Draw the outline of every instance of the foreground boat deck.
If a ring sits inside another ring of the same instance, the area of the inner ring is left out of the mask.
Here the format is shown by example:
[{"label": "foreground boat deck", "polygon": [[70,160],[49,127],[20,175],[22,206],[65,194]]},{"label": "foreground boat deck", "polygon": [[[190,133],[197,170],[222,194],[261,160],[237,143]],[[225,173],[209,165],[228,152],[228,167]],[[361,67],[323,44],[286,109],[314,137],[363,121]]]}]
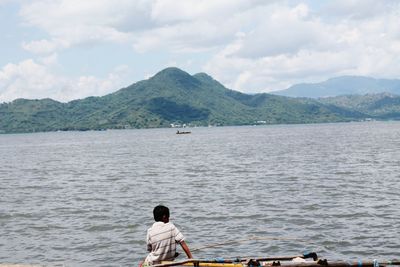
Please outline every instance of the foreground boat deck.
[{"label": "foreground boat deck", "polygon": [[379,261],[375,259],[363,261],[362,260],[354,261],[332,260],[332,261],[325,259],[320,259],[315,252],[313,252],[300,255],[290,256],[270,257],[247,259],[224,259],[220,258],[214,259],[190,259],[174,262],[163,262],[160,264],[154,265],[151,267],[165,267],[182,266],[205,267],[273,267],[277,266],[286,267],[377,267],[396,266],[400,266],[400,260],[383,260]]}]

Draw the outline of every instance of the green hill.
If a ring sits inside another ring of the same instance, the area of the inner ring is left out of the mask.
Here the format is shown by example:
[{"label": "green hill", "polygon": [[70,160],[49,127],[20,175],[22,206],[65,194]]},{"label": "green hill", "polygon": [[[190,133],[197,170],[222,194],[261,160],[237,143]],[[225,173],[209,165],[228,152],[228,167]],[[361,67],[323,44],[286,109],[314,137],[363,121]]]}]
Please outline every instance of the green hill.
[{"label": "green hill", "polygon": [[353,95],[347,95],[335,97],[325,98],[318,99],[323,104],[327,104],[334,105],[338,107],[346,109],[350,109],[364,114],[371,118],[380,119],[389,119],[400,120],[400,97],[398,96],[387,93],[383,93],[379,94]]},{"label": "green hill", "polygon": [[204,73],[191,75],[177,68],[167,68],[149,79],[138,82],[115,92],[101,97],[90,97],[65,103],[58,102],[50,99],[34,100],[18,99],[9,103],[0,104],[0,131],[4,133],[65,130],[99,130],[106,129],[139,128],[170,127],[170,124],[183,124],[200,126],[215,125],[237,125],[258,124],[336,122],[342,121],[359,120],[368,116],[365,111],[329,103],[325,103],[310,99],[292,98],[267,94],[260,94],[250,95],[227,89],[216,80]]}]

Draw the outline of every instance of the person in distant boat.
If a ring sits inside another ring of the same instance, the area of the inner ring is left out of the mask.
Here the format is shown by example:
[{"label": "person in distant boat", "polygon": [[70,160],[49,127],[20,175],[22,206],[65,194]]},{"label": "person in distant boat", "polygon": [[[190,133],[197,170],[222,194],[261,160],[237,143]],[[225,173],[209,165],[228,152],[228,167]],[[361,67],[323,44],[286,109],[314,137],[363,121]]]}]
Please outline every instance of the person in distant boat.
[{"label": "person in distant boat", "polygon": [[192,258],[191,252],[184,240],[185,239],[181,232],[177,229],[173,223],[169,222],[169,218],[170,214],[168,208],[161,205],[157,205],[153,210],[154,220],[156,221],[147,231],[147,248],[150,253],[149,253],[144,262],[143,265],[150,265],[159,264],[163,261],[171,261],[175,259],[178,255],[175,248],[179,243],[186,254],[188,258]]}]

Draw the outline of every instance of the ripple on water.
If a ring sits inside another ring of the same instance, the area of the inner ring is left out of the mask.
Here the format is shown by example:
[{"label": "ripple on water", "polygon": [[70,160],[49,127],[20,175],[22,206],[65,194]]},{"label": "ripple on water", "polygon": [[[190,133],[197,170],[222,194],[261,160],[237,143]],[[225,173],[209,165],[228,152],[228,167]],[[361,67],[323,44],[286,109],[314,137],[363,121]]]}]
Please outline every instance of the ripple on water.
[{"label": "ripple on water", "polygon": [[0,204],[0,262],[38,263],[59,266],[108,266],[129,265],[142,259],[146,253],[145,230],[153,223],[152,208],[161,203],[171,207],[171,219],[183,232],[192,248],[234,240],[242,240],[253,236],[266,238],[198,250],[193,254],[197,257],[261,256],[297,254],[309,249],[316,251],[324,258],[344,259],[373,258],[397,258],[400,247],[399,235],[400,205],[398,165],[400,161],[400,130],[399,123],[386,123],[352,124],[333,124],[254,127],[196,128],[188,138],[178,138],[171,129],[53,133],[25,135],[0,135],[0,139],[6,138],[7,142],[0,141]]}]

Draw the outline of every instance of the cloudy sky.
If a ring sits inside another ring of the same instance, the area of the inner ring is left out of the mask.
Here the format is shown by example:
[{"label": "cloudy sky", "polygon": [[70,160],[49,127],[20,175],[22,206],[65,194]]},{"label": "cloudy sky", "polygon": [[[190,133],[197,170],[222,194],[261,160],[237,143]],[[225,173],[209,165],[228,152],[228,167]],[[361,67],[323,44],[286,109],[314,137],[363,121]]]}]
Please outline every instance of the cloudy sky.
[{"label": "cloudy sky", "polygon": [[206,72],[229,88],[248,93],[268,92],[286,88],[293,84],[304,82],[317,82],[339,75],[361,75],[379,78],[398,78],[400,71],[400,1],[350,0],[322,1],[318,0],[289,1],[259,0],[55,0],[0,0],[0,102],[21,98],[37,99],[49,97],[63,102],[94,95],[101,96],[151,76],[166,67],[176,66],[192,74]]}]

